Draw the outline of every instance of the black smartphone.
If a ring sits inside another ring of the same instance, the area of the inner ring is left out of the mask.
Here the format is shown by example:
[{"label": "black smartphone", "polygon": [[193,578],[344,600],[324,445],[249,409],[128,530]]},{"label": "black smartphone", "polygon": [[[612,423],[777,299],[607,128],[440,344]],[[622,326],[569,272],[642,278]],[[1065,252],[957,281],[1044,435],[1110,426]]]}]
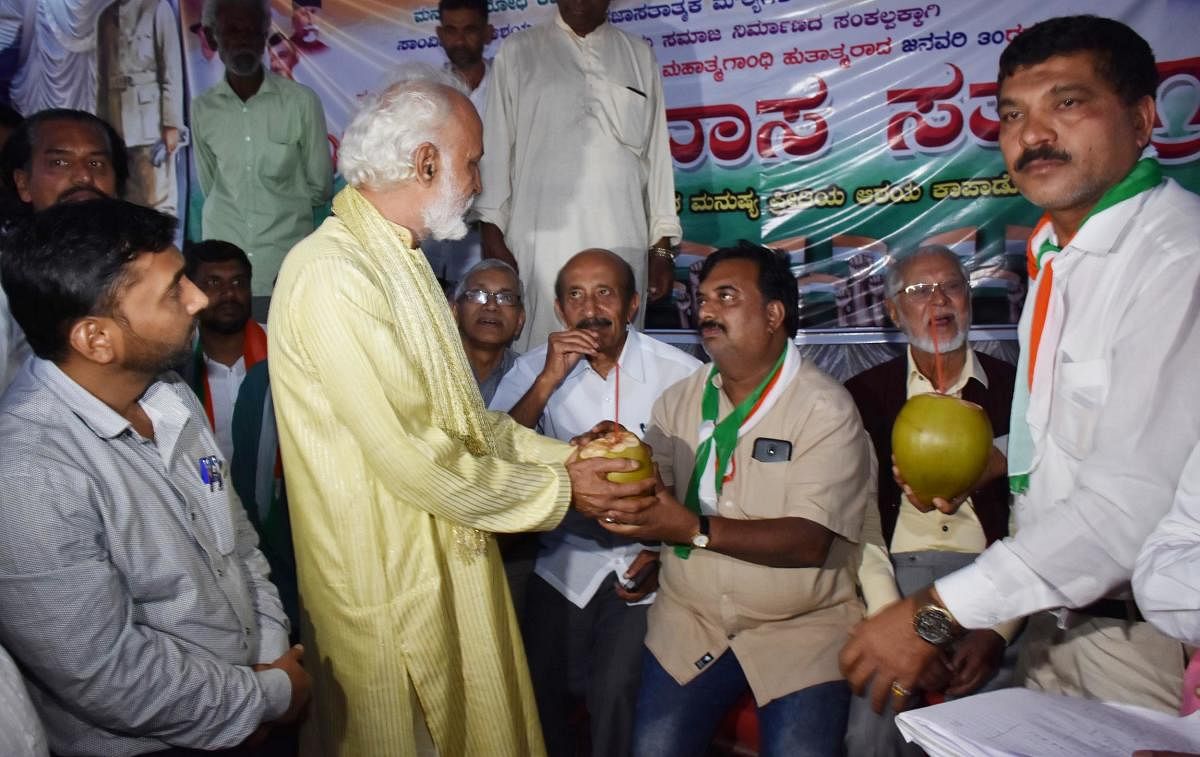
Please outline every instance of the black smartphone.
[{"label": "black smartphone", "polygon": [[790,461],[792,452],[792,446],[790,442],[783,440],[760,437],[755,440],[752,455],[755,460],[766,463]]}]

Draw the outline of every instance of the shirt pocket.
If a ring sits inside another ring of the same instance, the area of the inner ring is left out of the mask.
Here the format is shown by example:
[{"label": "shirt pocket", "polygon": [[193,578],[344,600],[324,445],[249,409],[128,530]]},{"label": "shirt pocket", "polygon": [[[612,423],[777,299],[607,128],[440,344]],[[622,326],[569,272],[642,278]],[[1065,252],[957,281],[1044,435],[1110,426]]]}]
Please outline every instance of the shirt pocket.
[{"label": "shirt pocket", "polygon": [[[787,462],[767,463],[755,460],[747,454],[742,470],[743,460],[738,460],[739,467],[735,480],[726,485],[725,492],[719,499],[719,515],[743,519],[779,518],[787,516]],[[743,437],[738,444],[753,444],[753,438]],[[738,497],[731,496],[735,483]]]},{"label": "shirt pocket", "polygon": [[287,118],[285,114],[272,114],[268,119],[266,135],[262,157],[259,163],[263,176],[272,183],[289,187],[296,179],[299,169],[299,126],[291,119]]},{"label": "shirt pocket", "polygon": [[1058,368],[1053,391],[1054,403],[1049,425],[1049,434],[1058,446],[1075,459],[1081,460],[1091,452],[1098,417],[1107,397],[1108,383],[1107,361],[1102,358],[1079,362],[1063,362]]},{"label": "shirt pocket", "polygon": [[595,95],[598,108],[597,115],[603,127],[616,141],[636,154],[641,154],[646,144],[651,113],[646,96],[625,85],[608,82],[604,82],[596,87]]}]

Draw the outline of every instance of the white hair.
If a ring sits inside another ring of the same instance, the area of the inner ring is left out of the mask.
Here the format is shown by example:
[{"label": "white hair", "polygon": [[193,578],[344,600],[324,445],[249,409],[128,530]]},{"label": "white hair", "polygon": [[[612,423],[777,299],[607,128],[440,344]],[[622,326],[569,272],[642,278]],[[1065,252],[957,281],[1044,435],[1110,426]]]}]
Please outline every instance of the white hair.
[{"label": "white hair", "polygon": [[346,182],[354,187],[382,188],[406,182],[415,177],[417,168],[413,163],[413,154],[420,145],[430,143],[440,147],[445,124],[452,116],[452,91],[468,96],[465,83],[454,74],[426,64],[409,64],[398,68],[380,94],[366,97],[344,132],[338,151],[338,168]]},{"label": "white hair", "polygon": [[910,264],[920,258],[930,256],[943,258],[952,263],[964,282],[970,283],[969,275],[960,257],[951,249],[942,245],[926,245],[911,253],[893,259],[886,271],[885,288],[885,294],[888,299],[894,299],[905,285],[905,272]]},{"label": "white hair", "polygon": [[237,6],[251,8],[258,11],[261,15],[264,32],[269,30],[271,19],[269,0],[204,0],[201,17],[201,24],[215,33],[217,26],[217,18],[223,8],[229,6]]},{"label": "white hair", "polygon": [[488,270],[501,270],[511,275],[516,284],[517,294],[524,298],[524,286],[516,270],[510,264],[498,259],[490,258],[482,260],[471,267],[460,280],[455,288],[452,299],[456,301],[461,298],[467,289],[469,280],[476,274]]}]

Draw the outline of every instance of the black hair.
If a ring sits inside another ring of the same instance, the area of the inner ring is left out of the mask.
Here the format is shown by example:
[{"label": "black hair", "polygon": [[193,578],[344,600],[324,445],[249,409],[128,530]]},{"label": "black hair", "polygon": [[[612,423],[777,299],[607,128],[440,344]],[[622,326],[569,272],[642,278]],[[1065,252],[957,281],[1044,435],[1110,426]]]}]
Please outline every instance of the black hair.
[{"label": "black hair", "polygon": [[4,253],[0,257],[0,277],[14,317],[36,356],[49,360],[62,360],[68,353],[69,330],[83,317],[113,315],[121,292],[128,283],[127,266],[141,254],[163,252],[174,243],[176,220],[169,215],[121,200],[106,198],[74,203],[62,203],[33,214],[6,237]]},{"label": "black hair", "polygon": [[0,103],[0,126],[11,129],[15,129],[23,120],[21,114],[10,105],[5,103]]},{"label": "black hair", "polygon": [[18,170],[30,171],[37,128],[42,124],[53,121],[69,121],[94,125],[102,131],[106,138],[108,153],[114,173],[117,195],[123,197],[129,173],[126,149],[122,138],[110,124],[93,114],[79,110],[55,108],[40,111],[28,117],[15,128],[0,154],[0,172],[3,182],[11,189],[15,189],[14,172]]},{"label": "black hair", "polygon": [[488,4],[487,0],[439,0],[438,4],[439,20],[445,11],[460,10],[471,10],[477,12],[481,17],[485,25],[488,21]]},{"label": "black hair", "polygon": [[1146,40],[1124,23],[1095,15],[1079,15],[1053,18],[1040,22],[1018,34],[1002,52],[999,62],[998,87],[1019,68],[1040,64],[1053,56],[1084,52],[1093,53],[1097,74],[1108,82],[1126,105],[1132,105],[1145,96],[1155,97],[1159,80],[1153,52]]},{"label": "black hair", "polygon": [[556,275],[554,289],[556,299],[562,302],[563,288],[563,273],[568,265],[577,257],[585,252],[590,253],[599,251],[607,254],[613,262],[617,264],[620,270],[621,284],[623,291],[623,301],[627,306],[638,292],[636,275],[630,263],[612,251],[597,248],[582,251],[574,256],[564,265],[560,269]]},{"label": "black hair", "polygon": [[757,264],[759,273],[757,284],[765,302],[778,301],[783,304],[785,313],[784,326],[789,336],[794,336],[799,329],[800,322],[798,289],[796,280],[791,271],[790,260],[786,252],[765,247],[740,239],[737,245],[718,249],[706,256],[699,273],[699,282],[703,283],[717,264],[729,260],[750,260]]},{"label": "black hair", "polygon": [[185,245],[183,252],[185,260],[185,274],[195,282],[195,276],[201,264],[221,262],[232,260],[238,261],[245,267],[247,274],[252,274],[252,264],[243,249],[232,243],[226,241],[213,239]]}]

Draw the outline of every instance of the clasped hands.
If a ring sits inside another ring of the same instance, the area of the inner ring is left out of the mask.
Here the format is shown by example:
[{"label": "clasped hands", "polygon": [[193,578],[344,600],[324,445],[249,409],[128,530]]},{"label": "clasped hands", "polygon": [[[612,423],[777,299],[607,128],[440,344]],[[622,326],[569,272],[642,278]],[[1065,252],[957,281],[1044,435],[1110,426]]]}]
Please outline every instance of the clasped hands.
[{"label": "clasped hands", "polygon": [[679,543],[688,541],[695,530],[696,516],[679,503],[663,483],[656,468],[654,475],[641,481],[617,484],[606,480],[607,473],[633,471],[639,466],[635,460],[599,457],[579,459],[578,450],[593,440],[613,431],[625,431],[623,427],[611,421],[603,421],[570,442],[575,448],[566,463],[572,486],[572,506],[580,513],[595,520],[606,529],[619,535],[637,540]]}]

